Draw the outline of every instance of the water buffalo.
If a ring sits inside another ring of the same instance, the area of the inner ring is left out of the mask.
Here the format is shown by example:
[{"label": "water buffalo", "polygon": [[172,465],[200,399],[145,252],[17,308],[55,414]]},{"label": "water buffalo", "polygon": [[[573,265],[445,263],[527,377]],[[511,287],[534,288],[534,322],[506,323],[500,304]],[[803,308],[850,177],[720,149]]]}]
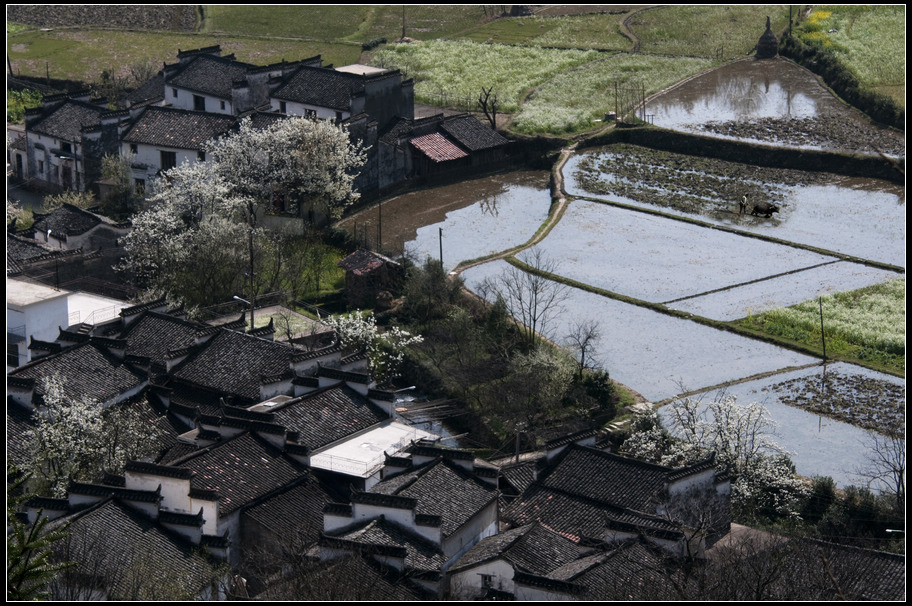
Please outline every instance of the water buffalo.
[{"label": "water buffalo", "polygon": [[754,204],[753,209],[751,212],[751,215],[756,216],[763,216],[768,218],[772,216],[772,214],[780,211],[779,207],[773,204],[766,202],[759,202]]}]

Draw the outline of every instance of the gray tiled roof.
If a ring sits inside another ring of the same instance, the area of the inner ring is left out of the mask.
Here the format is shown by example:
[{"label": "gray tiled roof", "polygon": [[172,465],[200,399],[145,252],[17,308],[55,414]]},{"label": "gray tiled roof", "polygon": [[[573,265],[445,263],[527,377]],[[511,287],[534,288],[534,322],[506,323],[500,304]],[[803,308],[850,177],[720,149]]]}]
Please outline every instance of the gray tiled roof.
[{"label": "gray tiled roof", "polygon": [[36,380],[35,389],[38,394],[43,394],[43,387],[41,379],[58,374],[65,378],[64,392],[73,399],[88,397],[102,402],[136,388],[146,380],[144,375],[124,364],[101,348],[91,343],[84,343],[64,350],[59,353],[46,356],[22,366],[8,373],[8,377],[28,378]]},{"label": "gray tiled roof", "polygon": [[236,117],[230,115],[200,112],[157,106],[149,106],[122,137],[124,142],[193,150],[200,150],[206,142],[231,130],[237,123]]},{"label": "gray tiled roof", "polygon": [[307,471],[287,457],[280,451],[252,433],[244,433],[230,440],[204,449],[181,460],[172,462],[170,465],[195,472],[191,485],[197,489],[217,491],[219,497],[219,515],[224,516],[300,478]]},{"label": "gray tiled roof", "polygon": [[[100,575],[108,585],[111,599],[154,599],[162,596],[155,593],[163,587],[169,587],[192,596],[202,593],[214,579],[214,565],[187,542],[161,529],[151,519],[112,499],[107,499],[96,505],[52,522],[53,527],[69,522],[68,539],[64,542],[69,549],[65,559],[80,562],[73,571],[77,574]],[[141,571],[130,568],[141,564]],[[138,584],[139,577],[148,582]],[[137,596],[133,594],[137,589],[142,589]]]},{"label": "gray tiled roof", "polygon": [[254,66],[231,59],[209,55],[199,55],[175,75],[169,78],[166,85],[183,88],[227,99],[231,98],[232,81],[243,79],[249,69],[253,68]]},{"label": "gray tiled roof", "polygon": [[386,548],[390,554],[404,553],[406,567],[412,570],[434,572],[439,572],[446,560],[439,547],[426,540],[402,530],[399,526],[381,519],[372,520],[331,536],[325,534],[321,539],[321,543],[328,544],[340,544],[339,542],[375,547],[382,551]]},{"label": "gray tiled roof", "polygon": [[336,71],[331,69],[306,66],[302,66],[282,85],[271,95],[277,99],[343,111],[350,109],[352,97],[364,92],[364,78],[359,75]]},{"label": "gray tiled roof", "polygon": [[275,422],[299,433],[299,443],[307,446],[312,449],[316,449],[375,425],[387,419],[388,415],[375,406],[366,398],[346,386],[338,386],[298,399],[274,410]]},{"label": "gray tiled roof", "polygon": [[439,128],[469,151],[474,151],[503,146],[509,141],[471,115],[462,115],[445,119]]},{"label": "gray tiled roof", "polygon": [[580,547],[575,543],[555,532],[537,523],[527,525],[485,538],[473,547],[452,566],[450,572],[466,569],[497,558],[502,558],[510,562],[516,571],[530,574],[543,575],[563,565],[576,560],[588,551]]},{"label": "gray tiled roof", "polygon": [[8,233],[6,241],[7,249],[7,268],[9,274],[13,267],[44,260],[79,255],[79,251],[64,250],[55,248],[41,242],[12,233]]},{"label": "gray tiled roof", "polygon": [[173,374],[176,379],[224,393],[236,395],[254,401],[260,401],[260,377],[277,375],[289,370],[291,357],[294,352],[290,346],[258,338],[229,330],[222,330],[196,353],[178,367]]},{"label": "gray tiled roof", "polygon": [[41,215],[35,222],[33,227],[36,232],[46,233],[48,229],[58,236],[65,234],[69,236],[80,235],[105,222],[100,217],[90,212],[68,204],[65,204],[46,215]]},{"label": "gray tiled roof", "polygon": [[570,582],[583,588],[585,592],[581,597],[588,600],[661,600],[678,599],[669,582],[669,573],[665,570],[663,558],[651,548],[638,541],[631,541],[610,552],[593,555],[567,564],[553,571],[548,577],[557,581]]},{"label": "gray tiled roof", "polygon": [[442,518],[442,533],[445,537],[453,534],[474,515],[497,498],[498,492],[496,488],[471,476],[455,465],[444,460],[430,463],[414,471],[380,482],[372,488],[371,492],[414,498],[417,502],[416,512],[421,514],[436,515]]},{"label": "gray tiled roof", "polygon": [[85,102],[69,99],[58,107],[47,112],[43,117],[27,126],[28,131],[67,141],[80,141],[82,134],[82,128],[101,126],[100,116],[109,110]]},{"label": "gray tiled roof", "polygon": [[305,545],[313,544],[318,538],[323,526],[323,512],[325,504],[341,498],[333,493],[314,476],[310,475],[302,482],[293,487],[245,509],[242,514],[273,532],[277,536],[287,540],[302,540]]},{"label": "gray tiled roof", "polygon": [[204,328],[202,325],[165,314],[147,311],[139,318],[133,321],[120,336],[127,344],[126,353],[134,355],[149,357],[153,362],[164,362],[167,353],[172,350],[186,347],[192,345],[198,331]]}]

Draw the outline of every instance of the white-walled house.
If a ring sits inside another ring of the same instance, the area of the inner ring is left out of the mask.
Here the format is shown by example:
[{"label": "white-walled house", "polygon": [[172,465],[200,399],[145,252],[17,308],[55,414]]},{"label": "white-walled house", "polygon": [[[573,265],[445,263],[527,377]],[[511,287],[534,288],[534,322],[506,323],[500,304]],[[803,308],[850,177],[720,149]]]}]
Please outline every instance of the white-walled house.
[{"label": "white-walled house", "polygon": [[203,147],[207,142],[228,132],[238,124],[236,118],[230,114],[207,113],[169,107],[147,106],[121,137],[121,155],[132,155],[133,176],[137,186],[144,187],[147,179],[154,177],[160,172],[187,163],[191,164],[207,160]]},{"label": "white-walled house", "polygon": [[33,359],[29,346],[32,340],[51,342],[57,338],[60,329],[79,323],[95,324],[115,318],[122,308],[126,306],[122,301],[90,294],[55,289],[42,284],[7,278],[7,330],[8,334],[7,369],[19,366]]}]

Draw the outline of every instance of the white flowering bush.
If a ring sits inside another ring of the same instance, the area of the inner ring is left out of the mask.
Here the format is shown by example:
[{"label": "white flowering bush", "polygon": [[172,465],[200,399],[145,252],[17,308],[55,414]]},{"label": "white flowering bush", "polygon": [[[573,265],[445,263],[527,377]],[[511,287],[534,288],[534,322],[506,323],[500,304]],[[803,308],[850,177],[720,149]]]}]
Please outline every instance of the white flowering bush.
[{"label": "white flowering bush", "polygon": [[23,466],[23,470],[32,474],[39,486],[38,492],[58,497],[64,496],[69,481],[93,481],[103,470],[119,474],[128,459],[138,458],[155,447],[156,439],[128,407],[121,407],[104,410],[100,402],[87,397],[75,398],[67,395],[65,381],[59,374],[43,379],[44,403],[36,411],[34,428],[26,432],[33,458]]},{"label": "white flowering bush", "polygon": [[333,328],[342,347],[363,351],[367,354],[372,374],[380,382],[388,382],[398,377],[405,357],[406,348],[423,342],[421,335],[414,335],[394,325],[382,332],[376,324],[376,320],[373,314],[365,314],[359,310],[348,314],[327,318],[326,323]]}]

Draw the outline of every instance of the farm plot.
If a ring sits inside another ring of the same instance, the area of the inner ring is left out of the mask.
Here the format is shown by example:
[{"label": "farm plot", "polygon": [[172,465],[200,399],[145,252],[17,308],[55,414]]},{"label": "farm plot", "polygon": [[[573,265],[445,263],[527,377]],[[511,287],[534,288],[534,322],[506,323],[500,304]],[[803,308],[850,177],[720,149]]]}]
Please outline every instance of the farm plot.
[{"label": "farm plot", "polygon": [[[765,168],[655,151],[631,146],[610,146],[601,149],[584,151],[571,158],[564,167],[565,187],[570,195],[605,198],[636,206],[657,208],[672,214],[697,217],[701,220],[878,262],[905,267],[905,220],[904,187],[882,181],[854,179],[823,173]],[[737,215],[738,199],[747,192],[752,200],[777,204],[782,210],[771,219]]]},{"label": "farm plot", "polygon": [[[561,311],[545,329],[545,333],[561,344],[575,320],[595,319],[599,322],[604,336],[596,345],[593,359],[615,379],[637,391],[651,401],[658,401],[675,396],[685,390],[716,385],[761,373],[805,365],[815,362],[814,358],[733,334],[576,289],[570,289]],[[468,287],[476,291],[486,278],[497,279],[508,266],[505,261],[496,261],[467,269],[462,275]]]},{"label": "farm plot", "polygon": [[[730,386],[703,394],[704,401],[711,401],[722,393],[736,396],[739,403],[759,402],[766,407],[778,427],[777,443],[790,453],[798,473],[806,476],[823,475],[832,477],[840,487],[859,483],[855,471],[865,464],[867,430],[819,413],[800,404],[808,399],[815,399],[825,391],[824,401],[829,415],[831,410],[841,419],[876,419],[875,426],[884,428],[904,419],[905,397],[905,381],[901,379],[848,364],[839,363],[792,371]],[[663,417],[668,411],[664,406],[659,412]]]},{"label": "farm plot", "polygon": [[839,262],[811,268],[799,272],[696,297],[681,300],[668,304],[674,309],[721,321],[730,321],[777,308],[790,306],[818,296],[840,291],[856,289],[885,282],[896,277],[896,273],[848,262]]},{"label": "farm plot", "polygon": [[667,302],[831,262],[833,258],[806,251],[681,222],[672,219],[640,213],[591,202],[577,200],[570,205],[559,223],[538,247],[558,263],[557,273],[570,279],[612,292],[655,303]]}]

